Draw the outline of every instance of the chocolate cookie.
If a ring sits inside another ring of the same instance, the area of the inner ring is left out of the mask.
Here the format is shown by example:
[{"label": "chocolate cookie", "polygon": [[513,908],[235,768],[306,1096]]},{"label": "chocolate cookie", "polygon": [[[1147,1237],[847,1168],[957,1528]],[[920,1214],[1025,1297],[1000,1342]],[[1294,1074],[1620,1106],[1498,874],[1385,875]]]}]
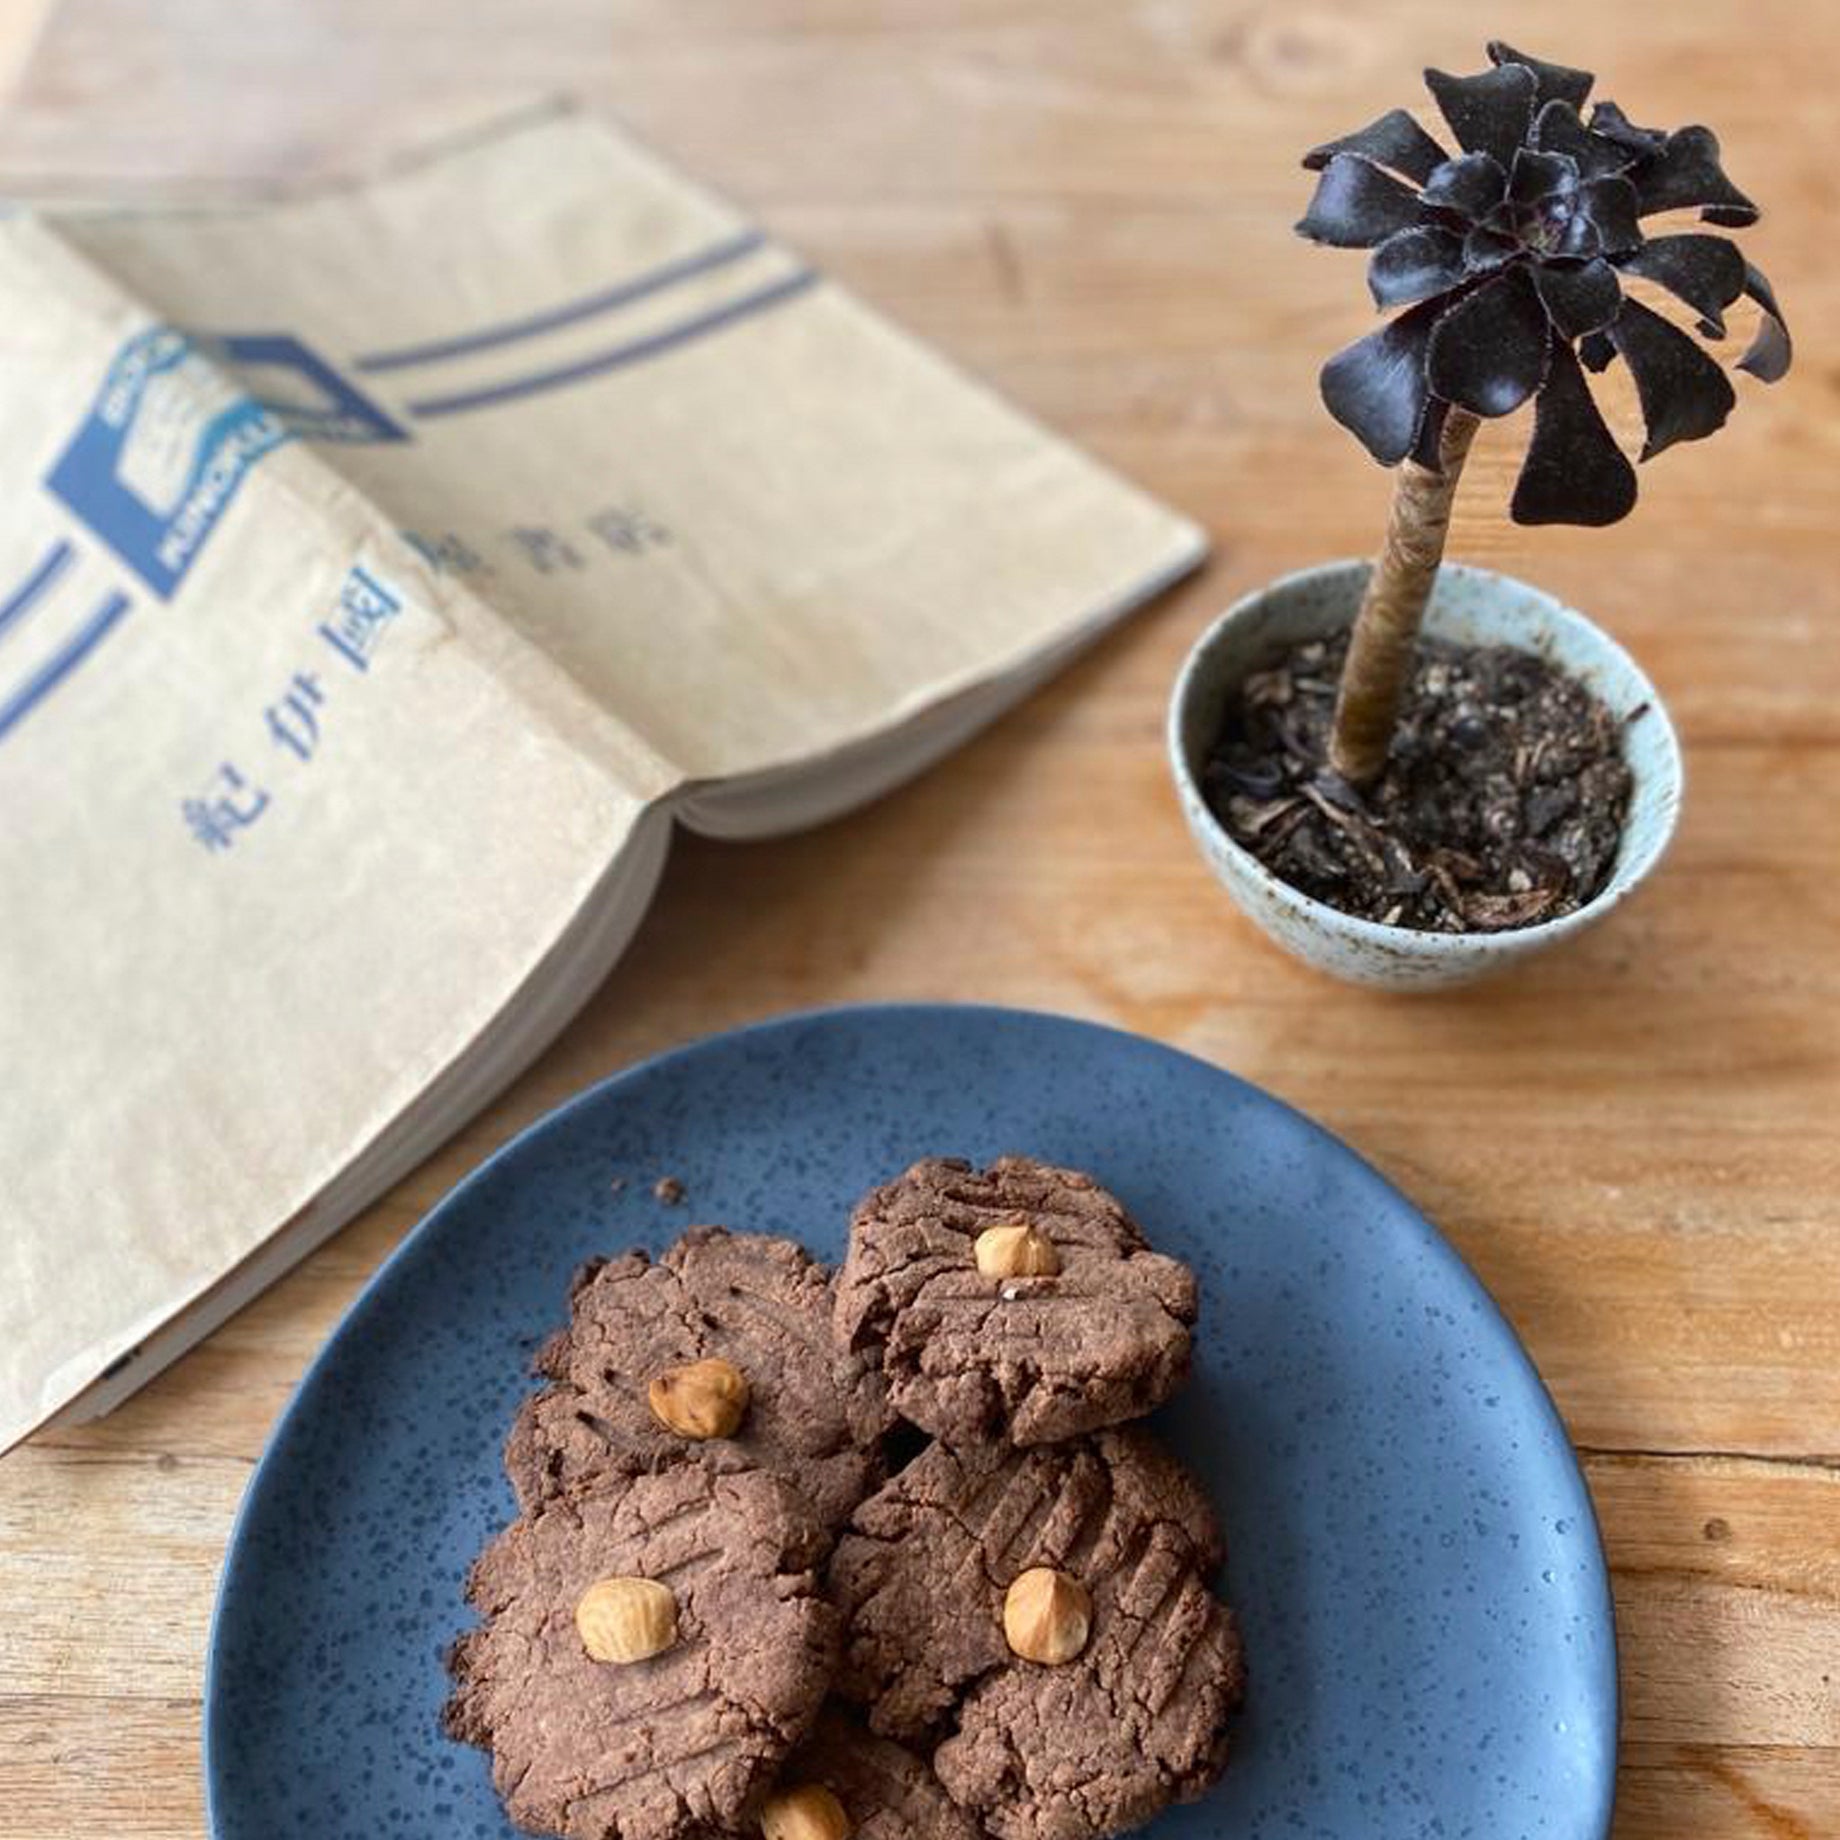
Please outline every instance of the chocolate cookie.
[{"label": "chocolate cookie", "polygon": [[[883,1475],[880,1441],[892,1418],[873,1360],[835,1349],[828,1332],[834,1301],[829,1273],[790,1241],[705,1226],[690,1229],[657,1264],[640,1251],[584,1269],[572,1291],[572,1320],[538,1355],[536,1367],[554,1383],[525,1403],[509,1438],[505,1466],[525,1508],[609,1478],[655,1471],[692,1456],[724,1472],[758,1467],[788,1479],[834,1529]],[[718,1361],[740,1376],[742,1395],[723,1394]],[[686,1435],[725,1430],[737,1404],[742,1408],[731,1435]],[[652,1404],[654,1381],[675,1389]],[[708,1418],[698,1409],[726,1407]]]},{"label": "chocolate cookie", "polygon": [[833,1703],[822,1714],[812,1736],[785,1766],[775,1796],[807,1794],[814,1786],[834,1795],[848,1823],[850,1840],[983,1840],[976,1822],[953,1805],[929,1764],[905,1747],[867,1731],[856,1716]]},{"label": "chocolate cookie", "polygon": [[1245,1672],[1235,1621],[1207,1585],[1222,1556],[1215,1520],[1195,1485],[1147,1434],[1133,1428],[1032,1450],[959,1452],[935,1443],[857,1511],[831,1559],[828,1585],[846,1623],[838,1690],[867,1706],[875,1730],[914,1744],[942,1737],[932,1761],[949,1794],[999,1840],[1087,1840],[1138,1825],[1168,1803],[1198,1797],[1225,1767],[1228,1718],[1241,1699]]},{"label": "chocolate cookie", "polygon": [[444,1713],[449,1735],[489,1749],[497,1791],[519,1827],[572,1840],[678,1840],[699,1826],[732,1827],[769,1784],[817,1716],[835,1657],[838,1625],[811,1568],[825,1537],[817,1518],[777,1479],[756,1470],[729,1475],[688,1463],[596,1496],[558,1498],[515,1522],[479,1557],[468,1580],[468,1596],[485,1620],[456,1643],[449,1661],[457,1685]]},{"label": "chocolate cookie", "polygon": [[1141,1416],[1170,1396],[1187,1376],[1196,1298],[1193,1276],[1180,1263],[1149,1251],[1141,1232],[1117,1200],[1086,1174],[1008,1156],[981,1173],[957,1159],[927,1159],[864,1198],[853,1215],[849,1253],[837,1283],[838,1344],[856,1353],[878,1350],[896,1410],[926,1430],[963,1446],[1004,1437],[1024,1446],[1050,1442]]}]

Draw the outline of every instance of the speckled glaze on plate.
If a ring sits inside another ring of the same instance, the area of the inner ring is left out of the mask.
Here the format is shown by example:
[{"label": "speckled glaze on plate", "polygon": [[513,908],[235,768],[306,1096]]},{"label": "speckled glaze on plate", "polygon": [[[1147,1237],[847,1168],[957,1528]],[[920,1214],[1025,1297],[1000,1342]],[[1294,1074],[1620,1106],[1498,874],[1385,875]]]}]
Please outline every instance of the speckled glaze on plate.
[{"label": "speckled glaze on plate", "polygon": [[[1473,1275],[1413,1207],[1344,1146],[1296,1113],[1219,1069],[1148,1041],[1061,1018],[965,1007],[872,1007],[797,1016],[707,1040],[606,1080],[523,1134],[443,1200],[379,1272],[302,1382],[251,1483],[223,1571],[206,1683],[205,1768],[214,1840],[498,1840],[513,1833],[491,1792],[485,1758],[440,1736],[444,1647],[467,1620],[459,1589],[470,1558],[513,1509],[498,1457],[537,1343],[557,1321],[569,1275],[587,1254],[639,1243],[658,1250],[696,1219],[794,1235],[828,1258],[841,1252],[848,1206],[863,1189],[928,1151],[988,1158],[1010,1148],[1092,1169],[1202,1282],[1203,1319],[1191,1389],[1155,1420],[1207,1484],[1229,1537],[1228,1590],[1243,1619],[1252,1683],[1234,1762],[1217,1792],[1150,1825],[1155,1840],[1600,1840],[1609,1828],[1618,1706],[1608,1581],[1590,1502],[1563,1428],[1523,1350]],[[683,1179],[688,1204],[666,1207],[650,1191],[664,1173]]]}]

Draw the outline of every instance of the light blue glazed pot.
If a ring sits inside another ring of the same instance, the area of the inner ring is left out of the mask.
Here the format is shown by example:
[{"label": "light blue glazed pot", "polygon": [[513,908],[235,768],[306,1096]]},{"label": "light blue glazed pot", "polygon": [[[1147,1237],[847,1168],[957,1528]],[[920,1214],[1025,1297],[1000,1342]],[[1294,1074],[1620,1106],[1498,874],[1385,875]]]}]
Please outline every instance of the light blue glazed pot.
[{"label": "light blue glazed pot", "polygon": [[1354,618],[1370,568],[1365,561],[1342,561],[1285,576],[1235,603],[1200,637],[1176,681],[1167,724],[1171,766],[1187,821],[1207,863],[1237,903],[1277,944],[1316,967],[1348,981],[1396,989],[1426,989],[1471,981],[1531,956],[1592,925],[1617,906],[1658,863],[1672,837],[1683,792],[1683,768],[1676,734],[1654,687],[1626,652],[1588,619],[1540,590],[1487,570],[1448,562],[1441,568],[1423,628],[1427,635],[1468,644],[1503,644],[1539,653],[1587,683],[1625,723],[1625,748],[1634,781],[1630,812],[1611,879],[1595,899],[1571,914],[1512,932],[1455,934],[1422,932],[1352,917],[1289,886],[1231,838],[1201,795],[1201,772],[1231,691],[1283,647],[1344,629]]}]

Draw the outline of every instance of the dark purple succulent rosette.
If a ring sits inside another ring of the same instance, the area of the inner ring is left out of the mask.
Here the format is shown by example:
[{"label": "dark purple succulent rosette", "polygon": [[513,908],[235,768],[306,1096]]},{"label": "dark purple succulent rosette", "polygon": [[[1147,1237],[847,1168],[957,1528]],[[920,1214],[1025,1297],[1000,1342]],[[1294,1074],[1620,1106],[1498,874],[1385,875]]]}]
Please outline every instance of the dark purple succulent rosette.
[{"label": "dark purple succulent rosette", "polygon": [[1724,310],[1744,295],[1762,308],[1761,326],[1736,367],[1770,383],[1788,372],[1792,342],[1768,280],[1725,238],[1696,232],[1644,238],[1640,220],[1657,212],[1696,207],[1703,222],[1733,229],[1754,223],[1759,210],[1722,172],[1716,136],[1699,125],[1668,132],[1635,126],[1608,100],[1583,113],[1593,74],[1529,57],[1498,41],[1487,46],[1493,68],[1471,77],[1426,71],[1426,82],[1461,151],[1453,157],[1402,108],[1307,154],[1303,165],[1321,175],[1299,233],[1327,246],[1371,248],[1368,284],[1378,307],[1406,311],[1329,360],[1320,377],[1325,406],[1386,466],[1410,456],[1433,469],[1450,405],[1483,417],[1504,416],[1536,396],[1534,432],[1511,504],[1515,522],[1605,525],[1625,517],[1637,499],[1635,472],[1598,411],[1584,375],[1621,358],[1632,374],[1647,429],[1641,459],[1718,430],[1736,400],[1726,372],[1685,332],[1623,291],[1628,275],[1656,284],[1689,306],[1705,339],[1725,337]]}]

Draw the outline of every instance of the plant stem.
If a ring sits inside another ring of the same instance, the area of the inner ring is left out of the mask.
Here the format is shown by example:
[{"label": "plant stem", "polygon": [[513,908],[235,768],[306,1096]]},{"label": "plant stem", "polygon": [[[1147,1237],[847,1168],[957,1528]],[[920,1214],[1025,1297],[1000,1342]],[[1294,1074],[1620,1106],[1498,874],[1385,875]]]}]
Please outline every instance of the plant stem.
[{"label": "plant stem", "polygon": [[1448,411],[1439,446],[1439,470],[1433,471],[1408,457],[1399,467],[1383,548],[1374,565],[1353,629],[1341,678],[1329,748],[1330,765],[1350,784],[1360,789],[1375,783],[1385,766],[1424,613],[1444,552],[1452,503],[1478,422],[1475,415],[1453,405]]}]

